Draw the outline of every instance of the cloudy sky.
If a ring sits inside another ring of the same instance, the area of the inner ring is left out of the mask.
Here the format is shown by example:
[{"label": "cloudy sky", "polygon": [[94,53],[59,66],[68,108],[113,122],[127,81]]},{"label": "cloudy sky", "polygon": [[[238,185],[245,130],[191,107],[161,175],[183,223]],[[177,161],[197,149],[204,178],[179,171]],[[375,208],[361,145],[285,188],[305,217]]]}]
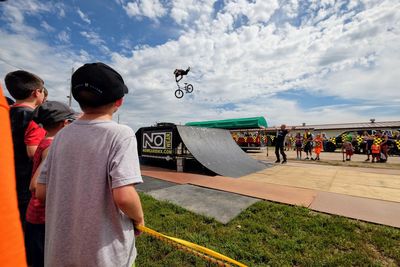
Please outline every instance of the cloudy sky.
[{"label": "cloudy sky", "polygon": [[[22,68],[35,73],[44,79],[52,100],[67,101],[71,71],[85,63],[101,61],[114,67],[123,77],[130,90],[119,113],[120,121],[136,129],[159,122],[185,123],[192,121],[264,116],[271,126],[283,123],[294,125],[369,121],[372,117],[379,121],[400,120],[400,1],[394,0],[341,1],[327,0],[301,1],[297,0],[107,0],[65,1],[10,0],[0,3],[0,72],[2,85],[7,72]],[[194,92],[178,99],[173,95],[176,88],[173,73],[174,69],[189,67],[193,70],[182,80],[193,84]],[[77,103],[73,101],[73,107],[79,110]]]}]

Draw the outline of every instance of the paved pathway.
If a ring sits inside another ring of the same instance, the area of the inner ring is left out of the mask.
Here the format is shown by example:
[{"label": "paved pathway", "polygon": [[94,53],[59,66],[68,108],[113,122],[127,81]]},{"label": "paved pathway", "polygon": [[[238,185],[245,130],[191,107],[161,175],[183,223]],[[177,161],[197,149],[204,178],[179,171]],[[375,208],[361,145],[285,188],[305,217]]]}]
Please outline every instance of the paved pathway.
[{"label": "paved pathway", "polygon": [[303,188],[362,197],[391,201],[400,202],[400,169],[393,173],[372,173],[367,169],[359,169],[353,170],[353,168],[337,166],[330,166],[290,163],[285,165],[278,165],[253,174],[241,177],[240,179],[250,181],[288,186],[293,187]]}]

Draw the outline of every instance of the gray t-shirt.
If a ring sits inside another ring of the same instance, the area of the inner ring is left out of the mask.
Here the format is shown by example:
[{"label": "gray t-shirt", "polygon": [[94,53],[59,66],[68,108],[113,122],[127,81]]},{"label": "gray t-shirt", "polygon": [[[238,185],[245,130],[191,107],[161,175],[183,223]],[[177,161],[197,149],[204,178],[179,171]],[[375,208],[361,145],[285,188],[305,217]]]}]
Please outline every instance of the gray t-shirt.
[{"label": "gray t-shirt", "polygon": [[131,184],[141,183],[142,179],[138,159],[136,138],[132,129],[126,126],[118,124],[112,121],[98,121],[77,120],[57,134],[53,142],[37,183],[47,184],[46,208],[45,265],[50,267],[75,266],[132,266],[136,256],[135,240],[132,221],[117,207],[113,200],[111,189]]}]

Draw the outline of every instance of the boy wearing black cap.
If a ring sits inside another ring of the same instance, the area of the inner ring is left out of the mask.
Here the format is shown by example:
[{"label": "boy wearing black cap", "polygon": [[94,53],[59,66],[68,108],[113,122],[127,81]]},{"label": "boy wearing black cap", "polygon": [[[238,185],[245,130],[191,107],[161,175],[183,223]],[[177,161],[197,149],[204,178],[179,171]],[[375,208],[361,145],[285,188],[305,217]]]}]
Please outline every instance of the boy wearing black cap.
[{"label": "boy wearing black cap", "polygon": [[93,63],[82,66],[72,75],[71,84],[73,96],[79,104],[83,112],[82,117],[59,133],[54,140],[38,180],[36,194],[39,199],[46,199],[45,266],[132,266],[136,257],[134,225],[144,225],[144,218],[140,200],[134,185],[142,182],[137,151],[135,134],[131,128],[112,122],[112,116],[122,104],[122,97],[129,92],[121,76],[113,69],[102,63]]},{"label": "boy wearing black cap", "polygon": [[33,158],[33,163],[32,176],[29,188],[32,194],[26,213],[26,236],[27,244],[26,244],[28,256],[31,260],[31,266],[36,267],[44,266],[44,253],[45,231],[45,205],[35,197],[36,181],[38,175],[40,171],[40,167],[47,156],[49,148],[55,135],[64,127],[74,120],[74,111],[64,104],[56,101],[49,101],[44,103],[35,110],[33,120],[44,128],[47,133],[45,138],[40,141]]}]

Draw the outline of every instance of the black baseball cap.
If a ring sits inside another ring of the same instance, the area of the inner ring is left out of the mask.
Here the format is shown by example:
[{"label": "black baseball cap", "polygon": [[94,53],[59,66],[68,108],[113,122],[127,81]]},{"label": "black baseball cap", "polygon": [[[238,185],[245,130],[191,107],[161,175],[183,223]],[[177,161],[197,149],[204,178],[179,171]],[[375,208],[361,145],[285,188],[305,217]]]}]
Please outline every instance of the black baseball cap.
[{"label": "black baseball cap", "polygon": [[40,124],[45,127],[61,121],[70,120],[75,120],[77,114],[70,107],[65,104],[61,102],[55,101],[46,101],[37,108],[35,110],[33,119],[36,123]]},{"label": "black baseball cap", "polygon": [[[72,76],[71,82],[72,94],[75,100],[80,104],[92,107],[96,107],[111,103],[121,98],[128,93],[128,89],[121,75],[109,66],[103,63],[100,62],[96,63],[89,63],[84,65],[75,71]],[[85,94],[84,92],[88,92],[90,94]]]}]

